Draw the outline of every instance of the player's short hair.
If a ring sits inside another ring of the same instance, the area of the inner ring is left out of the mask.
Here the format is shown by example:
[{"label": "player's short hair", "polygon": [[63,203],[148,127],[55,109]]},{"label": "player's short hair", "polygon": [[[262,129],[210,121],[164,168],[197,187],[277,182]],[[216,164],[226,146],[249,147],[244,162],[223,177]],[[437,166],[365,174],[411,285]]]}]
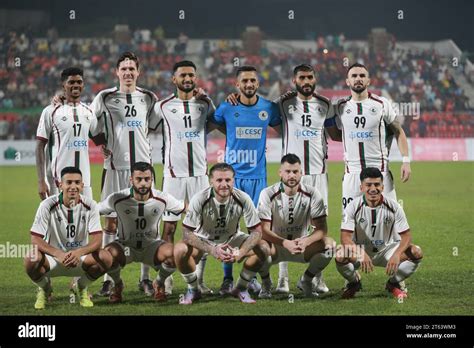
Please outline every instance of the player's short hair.
[{"label": "player's short hair", "polygon": [[360,180],[362,183],[365,179],[370,178],[380,178],[383,182],[383,176],[381,172],[378,168],[372,167],[367,167],[363,169],[360,174]]},{"label": "player's short hair", "polygon": [[80,75],[82,78],[83,76],[83,69],[82,69],[78,67],[68,67],[61,72],[61,80],[62,82],[66,81],[69,76],[71,76]]},{"label": "player's short hair", "polygon": [[368,73],[368,68],[363,64],[359,63],[355,63],[353,64],[347,69],[347,73],[346,73],[348,77],[349,71],[353,68],[357,68],[355,67],[364,68]]},{"label": "player's short hair", "polygon": [[125,61],[126,60],[133,60],[136,64],[137,69],[139,69],[139,60],[135,53],[134,53],[130,51],[126,51],[121,54],[117,61],[116,68],[119,68],[121,62]]},{"label": "player's short hair", "polygon": [[183,61],[176,62],[173,67],[173,73],[175,73],[176,72],[178,68],[183,67],[191,67],[195,69],[193,70],[197,70],[196,65],[191,61],[187,60],[183,60]]},{"label": "player's short hair", "polygon": [[289,153],[285,155],[281,158],[281,164],[287,163],[292,164],[301,164],[301,160],[300,159],[296,154]]},{"label": "player's short hair", "polygon": [[154,168],[150,163],[144,162],[135,162],[131,167],[131,174],[132,176],[134,171],[139,171],[144,172],[148,170],[152,173],[152,176],[155,177],[155,173]]},{"label": "player's short hair", "polygon": [[82,178],[82,173],[80,169],[76,167],[70,166],[62,169],[60,175],[61,173],[61,179],[64,175],[69,174],[80,174]]},{"label": "player's short hair", "polygon": [[307,64],[299,64],[301,65],[297,65],[293,70],[293,75],[296,76],[298,72],[302,71],[305,72],[313,72],[315,75],[315,71],[314,69],[311,65]]},{"label": "player's short hair", "polygon": [[236,77],[237,77],[243,72],[253,72],[257,73],[257,69],[253,66],[249,66],[245,65],[240,67],[236,70]]},{"label": "player's short hair", "polygon": [[211,167],[210,172],[209,172],[211,177],[212,177],[214,172],[217,171],[231,171],[233,175],[234,176],[235,176],[235,172],[234,168],[230,165],[226,163],[222,162],[224,163],[218,163]]}]

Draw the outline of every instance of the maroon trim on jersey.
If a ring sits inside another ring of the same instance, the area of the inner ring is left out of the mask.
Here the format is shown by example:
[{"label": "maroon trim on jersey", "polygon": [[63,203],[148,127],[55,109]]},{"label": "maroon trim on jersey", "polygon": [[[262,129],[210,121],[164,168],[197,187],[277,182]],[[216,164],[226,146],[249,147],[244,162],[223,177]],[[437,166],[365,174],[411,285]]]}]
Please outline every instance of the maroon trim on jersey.
[{"label": "maroon trim on jersey", "polygon": [[[151,198],[162,202],[163,203],[164,203],[166,209],[167,202],[163,199],[158,197],[152,196]],[[174,215],[178,215],[180,214],[176,214]]]},{"label": "maroon trim on jersey", "polygon": [[[118,92],[118,88],[116,86],[115,89],[116,90],[105,93],[104,94],[102,98],[104,107],[107,109],[110,119],[111,125],[111,129],[110,134],[112,134],[112,149],[114,148],[115,140],[115,131],[113,121],[112,114],[107,106],[106,102],[106,98],[109,96]],[[114,171],[115,167],[113,163],[113,153],[111,156],[111,166]],[[104,122],[108,122],[105,114],[104,117]]]},{"label": "maroon trim on jersey", "polygon": [[45,138],[40,136],[36,136],[36,139],[41,140],[47,142],[48,142],[48,139]]},{"label": "maroon trim on jersey", "polygon": [[43,235],[39,233],[32,231],[30,231],[30,234],[36,236],[43,238],[44,238],[45,235]]},{"label": "maroon trim on jersey", "polygon": [[399,232],[398,233],[398,234],[402,234],[410,231],[410,229],[406,229],[406,230]]},{"label": "maroon trim on jersey", "polygon": [[280,188],[278,191],[273,194],[270,198],[270,202],[274,200],[277,196],[281,194]]},{"label": "maroon trim on jersey", "polygon": [[327,104],[328,108],[330,107],[330,102],[326,97],[319,95],[315,93],[313,93],[313,97],[314,97]]},{"label": "maroon trim on jersey", "polygon": [[240,205],[243,210],[244,206],[242,202],[238,199],[234,193],[232,193],[232,196],[236,202],[236,203]]},{"label": "maroon trim on jersey", "polygon": [[89,232],[89,235],[98,234],[98,233],[102,233],[102,230],[97,230],[99,231],[95,231]]},{"label": "maroon trim on jersey", "polygon": [[95,117],[94,114],[93,110],[90,108],[85,104],[81,102],[79,104],[81,105],[89,111],[93,117]]},{"label": "maroon trim on jersey", "polygon": [[117,204],[121,202],[131,198],[131,195],[127,195],[126,197],[123,197],[114,202],[114,209],[116,212],[116,208],[115,208]]},{"label": "maroon trim on jersey", "polygon": [[381,157],[381,163],[382,161],[381,168],[381,172],[385,171],[384,170],[384,163],[383,152],[381,138],[381,127],[383,119],[383,116],[381,116],[379,124],[379,141]]},{"label": "maroon trim on jersey", "polygon": [[306,195],[306,196],[311,198],[312,196],[311,194],[301,189],[301,185],[300,187],[299,185],[298,192],[300,192],[304,195]]},{"label": "maroon trim on jersey", "polygon": [[[54,110],[52,113],[51,117],[51,121],[54,128],[56,128],[57,135],[58,139],[58,153],[61,146],[60,139],[60,135],[59,130],[57,126],[54,122],[54,116],[56,112],[62,105],[58,105]],[[57,177],[57,159],[55,161],[54,175],[53,176],[56,181]],[[53,135],[54,137],[54,132]],[[57,155],[55,156],[57,157]]]},{"label": "maroon trim on jersey", "polygon": [[182,226],[188,229],[193,231],[197,229],[197,227],[192,227],[183,223],[182,222]]},{"label": "maroon trim on jersey", "polygon": [[[176,177],[172,168],[171,161],[171,146],[172,142],[171,135],[171,131],[170,126],[167,120],[164,112],[163,109],[164,104],[165,104],[175,98],[174,94],[167,99],[162,102],[160,106],[161,111],[163,116],[163,118],[166,123],[168,128],[169,138],[169,168],[168,168],[172,177]],[[164,130],[164,125],[163,128]]]},{"label": "maroon trim on jersey", "polygon": [[103,169],[101,181],[101,192],[102,192],[104,187],[106,175],[107,170],[104,167]]},{"label": "maroon trim on jersey", "polygon": [[383,107],[383,101],[382,101],[374,96],[373,94],[369,92],[368,95],[369,98],[378,102],[382,104]]},{"label": "maroon trim on jersey", "polygon": [[[347,103],[348,100],[341,100],[343,101],[339,101],[336,107],[337,114],[338,114],[342,122],[342,115],[340,112],[340,108],[343,104]],[[345,140],[345,135],[344,128],[343,126],[341,130],[342,132],[342,138],[343,142],[344,152],[347,153],[346,145]],[[346,169],[346,173],[350,173],[349,168],[346,161],[346,166],[345,164]]]},{"label": "maroon trim on jersey", "polygon": [[364,204],[362,201],[358,207],[355,212],[354,217],[356,217],[359,212],[362,208]]},{"label": "maroon trim on jersey", "polygon": [[261,222],[257,223],[256,225],[249,227],[246,228],[249,230],[253,229],[259,226],[260,224],[261,226]]},{"label": "maroon trim on jersey", "polygon": [[341,228],[341,232],[355,233],[354,232],[354,230],[342,229]]},{"label": "maroon trim on jersey", "polygon": [[81,198],[79,202],[80,203],[88,210],[91,210],[91,207],[83,202]]},{"label": "maroon trim on jersey", "polygon": [[391,207],[385,202],[382,202],[383,205],[387,207],[388,210],[394,214],[395,214],[395,210]]}]

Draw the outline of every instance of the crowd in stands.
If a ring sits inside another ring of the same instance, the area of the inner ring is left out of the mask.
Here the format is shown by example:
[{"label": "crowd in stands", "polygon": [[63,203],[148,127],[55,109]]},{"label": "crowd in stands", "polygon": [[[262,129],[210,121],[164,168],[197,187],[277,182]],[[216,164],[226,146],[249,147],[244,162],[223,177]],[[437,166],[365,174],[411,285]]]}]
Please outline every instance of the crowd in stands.
[{"label": "crowd in stands", "polygon": [[[446,61],[434,51],[407,51],[393,48],[388,56],[370,54],[358,47],[346,47],[344,34],[316,38],[313,50],[289,50],[270,51],[264,40],[259,55],[247,55],[242,48],[233,46],[224,39],[214,46],[204,39],[198,65],[201,85],[218,105],[228,94],[235,91],[234,82],[235,65],[255,65],[259,70],[261,85],[260,94],[272,99],[291,88],[292,68],[303,62],[313,65],[317,72],[318,88],[346,90],[345,79],[347,67],[340,63],[347,57],[351,63],[356,60],[369,66],[372,87],[379,90],[385,90],[395,102],[418,102],[423,114],[419,119],[405,118],[404,126],[408,135],[415,137],[426,137],[473,136],[474,118],[468,99],[451,74]],[[110,39],[70,39],[60,40],[57,32],[53,29],[48,32],[46,37],[37,38],[30,32],[5,31],[0,36],[0,139],[11,138],[29,139],[34,136],[38,117],[18,115],[18,109],[41,108],[48,104],[52,96],[60,90],[59,77],[61,70],[69,66],[79,66],[84,69],[86,84],[83,100],[89,103],[98,91],[116,85],[116,78],[114,73],[116,57],[125,50],[132,50],[139,56],[142,69],[139,85],[154,91],[161,99],[174,91],[170,82],[172,65],[176,62],[185,58],[189,38],[182,32],[172,46],[166,45],[164,29],[159,27],[154,30],[138,29],[132,33],[130,43],[120,44]]]}]

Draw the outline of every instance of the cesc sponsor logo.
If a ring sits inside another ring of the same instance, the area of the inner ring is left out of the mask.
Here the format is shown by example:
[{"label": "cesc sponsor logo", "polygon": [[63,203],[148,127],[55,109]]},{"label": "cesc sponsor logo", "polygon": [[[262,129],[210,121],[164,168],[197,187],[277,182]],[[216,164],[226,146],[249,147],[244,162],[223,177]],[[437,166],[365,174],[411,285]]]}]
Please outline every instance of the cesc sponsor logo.
[{"label": "cesc sponsor logo", "polygon": [[121,127],[124,128],[126,127],[131,128],[141,128],[143,124],[143,121],[137,120],[129,120],[125,122],[121,122]]},{"label": "cesc sponsor logo", "polygon": [[295,130],[294,134],[297,139],[301,137],[304,138],[316,138],[319,136],[319,132],[316,130],[304,129],[306,130]]},{"label": "cesc sponsor logo", "polygon": [[88,146],[88,141],[86,140],[75,140],[66,143],[66,146],[68,150],[74,149],[75,150],[86,149]]},{"label": "cesc sponsor logo", "polygon": [[186,141],[195,141],[199,140],[201,136],[199,131],[195,130],[190,130],[192,131],[187,131],[183,132],[181,131],[177,132],[177,138],[181,141],[183,141],[183,139]]},{"label": "cesc sponsor logo", "polygon": [[374,136],[372,131],[351,131],[349,135],[349,138],[352,140],[356,139],[359,140],[368,140],[373,139]]},{"label": "cesc sponsor logo", "polygon": [[239,139],[261,139],[262,137],[262,133],[263,131],[261,127],[237,127],[236,130],[236,138]]}]

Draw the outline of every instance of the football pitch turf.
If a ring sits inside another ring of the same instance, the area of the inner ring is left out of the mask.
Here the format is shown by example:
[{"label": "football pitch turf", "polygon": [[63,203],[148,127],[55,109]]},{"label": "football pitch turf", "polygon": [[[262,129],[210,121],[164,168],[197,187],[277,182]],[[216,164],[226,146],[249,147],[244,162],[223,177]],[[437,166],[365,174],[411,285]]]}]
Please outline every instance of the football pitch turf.
[{"label": "football pitch turf", "polygon": [[[424,250],[424,260],[416,273],[406,281],[410,296],[401,303],[388,295],[384,288],[387,279],[383,268],[376,268],[374,273],[362,276],[363,289],[353,300],[340,300],[344,280],[336,270],[333,260],[324,272],[324,277],[331,292],[317,299],[305,299],[296,287],[296,283],[305,266],[289,263],[290,295],[275,295],[271,300],[257,300],[256,305],[246,305],[233,298],[222,298],[217,295],[207,296],[191,306],[178,306],[179,295],[185,292],[185,284],[180,274],[175,272],[174,279],[175,285],[173,294],[166,303],[157,303],[137,290],[140,269],[139,264],[131,264],[121,271],[125,283],[124,303],[116,305],[109,305],[106,298],[94,296],[94,307],[89,309],[81,308],[78,302],[70,303],[69,278],[53,278],[54,299],[44,311],[34,311],[35,288],[24,271],[22,258],[1,257],[0,262],[0,314],[5,315],[240,315],[474,315],[474,298],[472,294],[474,287],[474,162],[423,162],[412,164],[412,177],[408,183],[402,184],[399,178],[400,163],[392,164],[398,198],[402,201],[411,229],[414,242]],[[19,167],[1,167],[0,212],[1,229],[0,244],[27,244],[31,241],[29,231],[39,202],[35,166]],[[329,235],[338,241],[341,216],[341,181],[343,170],[343,163],[329,163]],[[222,274],[221,264],[209,256],[205,274],[206,284],[217,292],[221,282]],[[98,200],[102,167],[94,164],[92,171],[94,198]],[[272,163],[268,168],[268,185],[278,181],[277,165]],[[96,293],[102,283],[98,280],[90,286],[91,293]],[[275,265],[272,269],[272,277],[275,285],[279,267]],[[234,278],[238,277],[241,267],[240,263],[234,267]],[[175,240],[181,239],[181,231],[179,226]],[[161,173],[161,166],[156,166],[156,172]],[[157,183],[162,183],[160,174]]]}]

